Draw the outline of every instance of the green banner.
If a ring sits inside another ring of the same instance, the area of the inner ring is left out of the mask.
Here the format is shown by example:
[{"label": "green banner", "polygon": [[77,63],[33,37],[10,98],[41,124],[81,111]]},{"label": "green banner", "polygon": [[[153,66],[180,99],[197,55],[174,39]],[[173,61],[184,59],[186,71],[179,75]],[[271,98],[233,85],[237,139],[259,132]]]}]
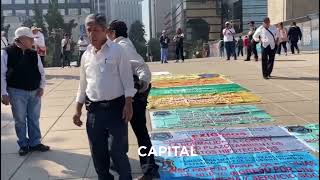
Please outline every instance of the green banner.
[{"label": "green banner", "polygon": [[227,84],[211,85],[195,86],[181,87],[161,88],[152,88],[149,95],[151,96],[155,96],[174,95],[186,95],[191,94],[189,95],[198,94],[212,94],[227,93],[240,92],[244,92],[249,91],[237,84],[231,83],[233,84]]}]

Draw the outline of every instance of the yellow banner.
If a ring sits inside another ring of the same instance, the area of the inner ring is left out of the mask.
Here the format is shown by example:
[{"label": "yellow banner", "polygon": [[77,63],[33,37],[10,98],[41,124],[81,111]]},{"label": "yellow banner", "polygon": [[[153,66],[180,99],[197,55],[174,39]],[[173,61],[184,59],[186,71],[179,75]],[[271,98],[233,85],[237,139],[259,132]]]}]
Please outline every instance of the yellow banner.
[{"label": "yellow banner", "polygon": [[232,83],[231,81],[222,77],[214,77],[212,78],[207,78],[189,79],[180,79],[164,80],[160,80],[152,82],[152,87],[159,88],[173,87],[190,86],[206,85],[213,84],[227,84]]}]

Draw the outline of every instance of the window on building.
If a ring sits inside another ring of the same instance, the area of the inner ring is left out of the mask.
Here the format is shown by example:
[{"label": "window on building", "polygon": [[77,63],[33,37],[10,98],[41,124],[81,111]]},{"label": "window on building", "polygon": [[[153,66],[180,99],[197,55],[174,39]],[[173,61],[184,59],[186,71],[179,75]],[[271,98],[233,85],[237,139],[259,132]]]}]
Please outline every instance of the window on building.
[{"label": "window on building", "polygon": [[15,12],[17,17],[18,16],[26,16],[27,14],[26,15],[26,10],[17,10]]},{"label": "window on building", "polygon": [[5,16],[12,16],[13,15],[13,11],[11,10],[4,10],[2,12],[4,17]]},{"label": "window on building", "polygon": [[48,4],[50,2],[47,0],[42,0],[42,4]]},{"label": "window on building", "polygon": [[35,14],[34,10],[29,10],[29,16],[34,16]]},{"label": "window on building", "polygon": [[65,15],[65,9],[59,9],[61,15]]},{"label": "window on building", "polygon": [[73,8],[68,10],[70,16],[71,15],[78,15],[79,11],[78,13],[78,9]]},{"label": "window on building", "polygon": [[2,4],[12,4],[12,0],[2,0],[1,3]]},{"label": "window on building", "polygon": [[79,3],[79,0],[68,0],[69,3]]},{"label": "window on building", "polygon": [[65,3],[65,0],[58,0],[58,3],[62,4]]},{"label": "window on building", "polygon": [[90,3],[90,0],[83,0],[79,1],[82,3]]},{"label": "window on building", "polygon": [[27,2],[24,0],[15,0],[15,4],[25,4]]},{"label": "window on building", "polygon": [[86,15],[90,14],[90,8],[81,8],[81,15]]},{"label": "window on building", "polygon": [[45,15],[49,12],[48,11],[47,9],[43,9],[42,14]]}]

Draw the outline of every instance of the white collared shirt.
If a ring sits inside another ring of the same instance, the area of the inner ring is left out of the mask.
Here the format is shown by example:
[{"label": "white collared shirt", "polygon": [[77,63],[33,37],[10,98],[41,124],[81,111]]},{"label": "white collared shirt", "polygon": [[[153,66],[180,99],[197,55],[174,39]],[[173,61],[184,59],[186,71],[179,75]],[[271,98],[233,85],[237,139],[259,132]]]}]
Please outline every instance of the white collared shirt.
[{"label": "white collared shirt", "polygon": [[76,102],[80,103],[84,103],[86,95],[87,95],[89,99],[95,102],[100,101],[107,100],[111,100],[119,97],[123,95],[126,97],[134,97],[136,90],[134,87],[134,83],[130,63],[126,55],[121,47],[112,41],[108,40],[101,48],[100,50],[96,52],[96,49],[90,44],[85,52],[82,57],[81,62],[80,75],[80,79]]},{"label": "white collared shirt", "polygon": [[[8,95],[7,88],[6,74],[8,69],[7,70],[8,55],[6,51],[5,50],[1,50],[1,95]],[[40,56],[38,54],[38,65],[39,71],[41,75],[40,88],[44,89],[46,84],[45,73],[41,60]]]},{"label": "white collared shirt", "polygon": [[6,47],[7,45],[8,47],[8,42],[6,38],[7,37],[1,37],[1,49]]},{"label": "white collared shirt", "polygon": [[120,46],[124,48],[130,61],[133,73],[135,75],[139,77],[139,80],[141,80],[149,84],[151,80],[151,73],[148,66],[145,62],[143,58],[138,54],[134,46],[130,40],[129,38],[119,37],[115,39],[114,42],[118,43]]},{"label": "white collared shirt", "polygon": [[223,28],[223,32],[224,38],[223,37],[224,42],[233,42],[234,40],[235,29],[234,28],[230,28],[230,29],[225,28],[224,30]]},{"label": "white collared shirt", "polygon": [[[275,39],[277,39],[277,28],[273,25],[272,24],[269,28],[268,27],[269,31],[261,25],[255,32],[253,36],[253,38],[257,43],[259,40],[259,35],[260,37],[261,43],[264,48],[266,48],[269,44],[272,50],[273,49],[275,48]],[[271,32],[274,36],[274,39],[273,36],[271,34]]]}]

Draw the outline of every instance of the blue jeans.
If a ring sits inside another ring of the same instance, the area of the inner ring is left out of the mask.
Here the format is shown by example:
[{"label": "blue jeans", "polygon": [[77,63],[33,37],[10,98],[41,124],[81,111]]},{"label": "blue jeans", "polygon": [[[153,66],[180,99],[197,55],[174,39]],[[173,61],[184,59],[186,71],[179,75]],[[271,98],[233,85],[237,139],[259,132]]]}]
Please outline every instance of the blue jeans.
[{"label": "blue jeans", "polygon": [[[41,134],[40,130],[39,123],[41,104],[41,98],[37,96],[37,90],[31,91],[27,91],[19,89],[12,88],[8,88],[8,93],[10,98],[10,102],[13,116],[15,123],[15,128],[18,139],[17,143],[20,147],[35,146],[40,144]],[[27,139],[27,132],[29,137]]]},{"label": "blue jeans", "polygon": [[168,58],[168,48],[161,48],[161,63],[167,62]]},{"label": "blue jeans", "polygon": [[229,41],[231,42],[225,42],[225,46],[227,55],[227,59],[229,60],[231,56],[234,56],[234,59],[237,59],[236,52],[235,42],[233,41]]}]

